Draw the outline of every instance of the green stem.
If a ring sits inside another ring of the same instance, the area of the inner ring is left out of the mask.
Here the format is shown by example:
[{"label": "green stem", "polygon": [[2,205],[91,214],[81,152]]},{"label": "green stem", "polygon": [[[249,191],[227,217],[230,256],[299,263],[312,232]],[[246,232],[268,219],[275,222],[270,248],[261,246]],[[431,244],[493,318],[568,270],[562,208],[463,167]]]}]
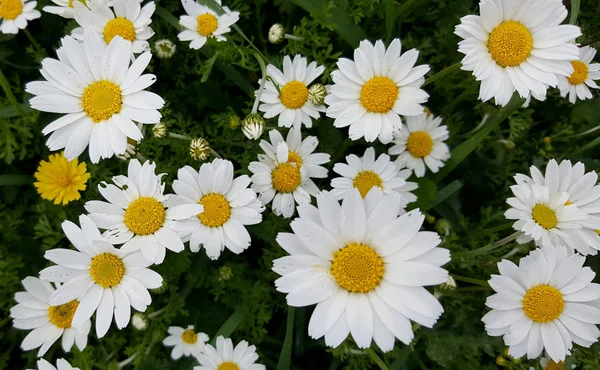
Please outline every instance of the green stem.
[{"label": "green stem", "polygon": [[499,247],[509,243],[516,239],[520,234],[521,232],[518,231],[502,239],[484,247],[476,249],[471,251],[460,253],[455,254],[454,257],[464,258],[465,257],[472,257],[488,253]]},{"label": "green stem", "polygon": [[35,39],[32,34],[31,34],[27,28],[26,27],[23,31],[34,47],[39,55],[43,57],[47,54],[46,53],[45,51]]},{"label": "green stem", "polygon": [[15,97],[9,84],[0,67],[0,83],[9,101],[20,114],[21,116],[25,116],[25,113]]},{"label": "green stem", "polygon": [[295,318],[295,308],[288,305],[287,325],[286,329],[286,333],[283,344],[280,354],[278,363],[277,370],[289,370],[291,367],[291,359],[293,339],[294,326]]},{"label": "green stem", "polygon": [[477,285],[484,287],[489,287],[487,281],[479,279],[462,276],[454,274],[450,274],[456,281],[460,281],[469,283]]},{"label": "green stem", "polygon": [[434,82],[439,79],[455,71],[459,70],[462,64],[461,62],[458,62],[454,64],[433,75],[426,79],[423,85],[421,86],[423,87]]},{"label": "green stem", "polygon": [[579,14],[580,6],[580,0],[572,0],[571,3],[571,10],[570,19],[569,23],[573,25],[576,24],[577,19]]},{"label": "green stem", "polygon": [[264,90],[267,79],[267,74],[266,67],[264,62],[258,53],[254,53],[255,57],[260,65],[262,76],[260,87],[257,94],[256,95],[255,99],[251,113],[256,114],[258,110],[258,106],[259,104],[260,98]]},{"label": "green stem", "polygon": [[381,370],[389,370],[388,366],[385,363],[375,352],[375,351],[370,348],[369,348],[365,350],[365,353],[378,365]]},{"label": "green stem", "polygon": [[191,138],[185,135],[178,134],[170,132],[168,134],[169,138],[170,137],[183,140],[191,141]]}]

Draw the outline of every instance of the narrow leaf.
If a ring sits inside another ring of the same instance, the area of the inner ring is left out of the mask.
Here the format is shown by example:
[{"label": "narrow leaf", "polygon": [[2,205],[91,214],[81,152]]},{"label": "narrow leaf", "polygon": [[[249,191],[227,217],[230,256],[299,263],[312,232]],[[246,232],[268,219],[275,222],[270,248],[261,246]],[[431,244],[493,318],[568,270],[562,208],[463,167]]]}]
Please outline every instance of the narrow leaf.
[{"label": "narrow leaf", "polygon": [[580,6],[580,0],[571,0],[571,11],[569,24],[576,24],[577,19],[579,14]]},{"label": "narrow leaf", "polygon": [[417,180],[419,187],[413,192],[417,197],[417,201],[409,204],[408,209],[414,209],[418,208],[422,211],[426,211],[430,209],[435,198],[437,190],[436,184],[432,181],[426,178],[422,178]]},{"label": "narrow leaf", "polygon": [[286,333],[284,340],[277,367],[277,370],[289,370],[291,367],[291,360],[292,348],[294,325],[295,311],[295,307],[288,306],[288,311]]},{"label": "narrow leaf", "polygon": [[217,60],[218,56],[218,52],[215,52],[213,56],[209,59],[201,66],[199,71],[202,75],[201,79],[201,83],[203,83],[207,81],[212,70],[213,66]]},{"label": "narrow leaf", "polygon": [[432,208],[439,204],[443,202],[452,195],[457,192],[462,188],[463,184],[460,180],[455,180],[437,192],[433,201],[431,205]]},{"label": "narrow leaf", "polygon": [[241,323],[242,323],[249,313],[250,309],[248,305],[243,305],[238,307],[235,311],[223,325],[219,329],[210,342],[214,347],[216,341],[217,336],[222,336],[226,338],[230,336]]},{"label": "narrow leaf", "polygon": [[33,184],[34,180],[33,176],[27,175],[0,175],[0,186],[13,185],[22,185],[29,184],[27,185]]},{"label": "narrow leaf", "polygon": [[[15,117],[21,115],[20,111],[18,111],[15,107],[15,106],[10,106],[1,107],[0,110],[0,117],[5,118],[10,118]],[[20,107],[23,112],[28,113],[33,112],[33,110],[28,103],[19,104]]]},{"label": "narrow leaf", "polygon": [[393,27],[396,17],[395,7],[394,6],[395,0],[385,0],[385,11],[386,33],[386,41],[388,45],[391,40]]}]

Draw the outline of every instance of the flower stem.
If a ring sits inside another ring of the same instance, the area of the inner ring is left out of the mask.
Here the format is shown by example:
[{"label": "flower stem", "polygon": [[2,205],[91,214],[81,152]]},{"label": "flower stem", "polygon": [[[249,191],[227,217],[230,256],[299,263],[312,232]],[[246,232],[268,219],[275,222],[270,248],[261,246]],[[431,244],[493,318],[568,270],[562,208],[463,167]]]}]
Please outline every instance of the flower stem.
[{"label": "flower stem", "polygon": [[481,248],[466,252],[456,254],[455,257],[472,257],[480,255],[487,253],[516,239],[522,232],[518,231],[500,240]]},{"label": "flower stem", "polygon": [[31,34],[27,28],[26,27],[23,31],[32,44],[38,54],[43,57],[47,54],[46,53],[45,51],[35,39],[32,34]]},{"label": "flower stem", "polygon": [[118,366],[120,369],[131,363],[136,358],[136,354],[134,354],[125,360],[118,363]]},{"label": "flower stem", "polygon": [[162,313],[167,309],[167,306],[164,307],[147,315],[148,319],[152,319],[156,317]]},{"label": "flower stem", "polygon": [[169,138],[170,137],[183,140],[191,141],[191,138],[185,135],[178,134],[170,132],[168,134]]},{"label": "flower stem", "polygon": [[301,41],[304,39],[301,37],[289,34],[285,34],[284,37],[285,38],[290,40]]},{"label": "flower stem", "polygon": [[255,57],[259,63],[261,68],[262,76],[260,87],[257,94],[256,95],[255,99],[251,113],[256,114],[258,110],[259,101],[264,89],[266,83],[267,77],[266,67],[264,62],[258,53],[255,53]]},{"label": "flower stem", "polygon": [[462,276],[454,274],[450,274],[456,281],[460,281],[469,283],[477,285],[484,287],[489,287],[488,282],[480,279],[479,279]]},{"label": "flower stem", "polygon": [[431,76],[425,80],[424,84],[420,87],[424,87],[427,85],[432,83],[448,74],[449,74],[457,70],[459,70],[462,64],[461,62],[458,62],[454,64]]},{"label": "flower stem", "polygon": [[375,351],[370,348],[366,348],[364,352],[371,358],[371,360],[377,364],[381,370],[389,370],[388,366],[385,363],[375,352]]},{"label": "flower stem", "polygon": [[223,159],[222,158],[222,156],[217,152],[211,148],[210,149],[210,154],[217,158]]},{"label": "flower stem", "polygon": [[0,70],[0,83],[9,101],[14,107],[21,116],[25,116],[25,113],[21,106],[18,102],[16,98],[13,93],[9,83],[8,82],[1,69]]}]

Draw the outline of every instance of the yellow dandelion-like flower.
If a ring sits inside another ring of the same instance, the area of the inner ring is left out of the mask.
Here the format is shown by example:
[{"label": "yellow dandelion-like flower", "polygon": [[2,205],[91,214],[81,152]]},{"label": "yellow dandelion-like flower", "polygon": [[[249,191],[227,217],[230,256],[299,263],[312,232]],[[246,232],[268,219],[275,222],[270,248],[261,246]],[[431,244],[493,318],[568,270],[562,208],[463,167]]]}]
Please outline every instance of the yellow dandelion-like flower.
[{"label": "yellow dandelion-like flower", "polygon": [[60,204],[65,205],[72,201],[80,198],[80,192],[86,189],[86,182],[90,177],[85,163],[79,163],[77,159],[70,161],[65,158],[63,151],[59,154],[54,154],[49,156],[49,161],[42,160],[35,175],[37,181],[33,184],[43,199],[53,200],[55,204]]}]

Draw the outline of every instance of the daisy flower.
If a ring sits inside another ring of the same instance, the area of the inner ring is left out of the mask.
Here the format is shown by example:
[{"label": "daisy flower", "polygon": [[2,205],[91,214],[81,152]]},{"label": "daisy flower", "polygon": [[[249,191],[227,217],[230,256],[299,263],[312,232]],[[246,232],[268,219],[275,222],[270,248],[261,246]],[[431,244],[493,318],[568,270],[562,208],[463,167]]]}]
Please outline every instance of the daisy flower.
[{"label": "daisy flower", "polygon": [[[268,119],[278,116],[278,127],[293,127],[300,130],[302,123],[308,128],[312,127],[312,119],[318,119],[321,112],[325,112],[325,106],[313,104],[309,98],[309,88],[312,82],[324,72],[325,66],[317,66],[316,62],[308,63],[306,58],[296,54],[293,60],[287,55],[283,60],[283,72],[270,63],[267,67],[267,75],[273,80],[267,80],[264,91],[259,98],[262,103],[259,107],[260,112],[265,112],[264,117]],[[254,93],[258,96],[259,90]],[[258,84],[263,84],[261,79]]]},{"label": "daisy flower", "polygon": [[79,163],[77,158],[70,161],[64,157],[64,152],[58,154],[53,154],[49,156],[48,162],[43,160],[39,164],[37,171],[34,175],[37,181],[33,184],[43,199],[54,201],[54,204],[60,204],[65,205],[74,200],[80,199],[80,192],[86,189],[86,183],[89,179],[91,175],[87,172],[87,167],[85,162]]},{"label": "daisy flower", "polygon": [[75,10],[73,6],[74,1],[81,1],[85,6],[86,0],[50,0],[56,5],[50,6],[45,6],[43,9],[45,12],[53,14],[58,15],[66,19],[73,19],[75,16]]},{"label": "daisy flower", "polygon": [[192,252],[198,252],[202,243],[208,257],[212,259],[217,259],[225,247],[234,253],[239,254],[250,246],[251,238],[244,225],[252,225],[260,223],[262,219],[261,213],[264,209],[263,205],[257,199],[256,193],[251,189],[247,188],[250,183],[250,178],[245,175],[234,178],[233,174],[234,170],[232,162],[217,158],[211,162],[202,164],[198,172],[188,165],[178,170],[178,177],[173,183],[173,188],[176,194],[170,197],[170,205],[181,207],[195,207],[199,204],[203,206],[203,210],[180,222],[183,228],[191,229],[190,242],[190,248]]},{"label": "daisy flower", "polygon": [[128,137],[136,141],[143,137],[142,133],[133,121],[150,124],[160,122],[161,114],[156,110],[163,107],[164,101],[159,95],[143,90],[155,82],[156,78],[153,74],[141,75],[151,59],[150,52],[144,53],[130,65],[131,43],[119,37],[114,38],[108,47],[104,43],[98,34],[90,28],[86,28],[83,44],[71,37],[62,38],[62,46],[57,52],[59,60],[47,58],[42,61],[41,73],[47,81],[30,82],[26,86],[26,91],[36,96],[30,100],[31,107],[44,112],[61,113],[65,115],[51,123],[42,130],[43,135],[51,134],[46,145],[53,151],[65,148],[64,156],[69,160],[76,158],[89,146],[90,160],[97,164],[101,158],[109,158],[116,154],[123,154],[126,150]]},{"label": "daisy flower", "polygon": [[80,369],[76,367],[72,367],[67,361],[61,358],[57,360],[57,367],[55,367],[50,363],[44,359],[39,359],[37,363],[37,370],[80,370]]},{"label": "daisy flower", "polygon": [[42,357],[57,340],[62,337],[62,347],[65,352],[69,352],[75,343],[81,351],[87,346],[87,339],[91,326],[90,320],[86,320],[81,327],[76,328],[72,327],[72,320],[79,303],[77,299],[72,300],[64,304],[53,306],[48,305],[48,299],[55,291],[54,287],[48,282],[31,276],[25,278],[22,283],[26,291],[15,293],[15,300],[19,303],[10,309],[10,314],[15,328],[23,330],[33,330],[24,338],[21,347],[25,352],[39,347],[38,357]]},{"label": "daisy flower", "polygon": [[[222,7],[224,13],[219,15],[206,6],[198,4],[195,0],[182,0],[182,4],[187,14],[180,17],[179,23],[186,29],[177,35],[180,41],[191,41],[189,48],[197,50],[204,46],[208,38],[213,36],[218,42],[227,41],[223,35],[231,31],[230,27],[239,20],[239,12],[233,12],[227,7]],[[221,5],[221,0],[214,0],[219,6]]]},{"label": "daisy flower", "polygon": [[104,337],[114,319],[119,330],[126,327],[130,321],[131,307],[143,313],[152,301],[148,289],[154,289],[162,286],[162,277],[157,273],[147,268],[151,264],[138,252],[126,254],[105,241],[93,221],[83,214],[79,218],[81,228],[69,221],[63,222],[62,229],[77,251],[65,249],[52,249],[45,252],[45,258],[57,264],[40,271],[40,278],[52,282],[63,283],[48,299],[48,305],[64,305],[75,300],[80,301],[72,318],[72,327],[76,328],[83,327],[89,320],[96,311],[95,327],[98,338]]},{"label": "daisy flower", "polygon": [[326,113],[328,117],[335,118],[334,126],[339,128],[349,126],[349,136],[353,141],[364,137],[367,142],[372,142],[378,138],[384,144],[391,142],[394,136],[401,128],[401,115],[407,116],[420,115],[423,111],[422,105],[430,96],[420,88],[424,82],[424,76],[430,69],[428,65],[415,66],[419,52],[413,48],[401,55],[401,43],[399,39],[394,39],[386,50],[382,41],[378,40],[374,47],[368,40],[363,40],[354,52],[354,61],[344,58],[338,60],[337,65],[339,69],[331,73],[334,83],[330,88],[330,94],[324,99],[328,106]]},{"label": "daisy flower", "polygon": [[259,144],[265,154],[258,154],[258,162],[251,162],[248,168],[252,173],[252,187],[259,195],[259,200],[265,205],[272,201],[272,210],[277,216],[281,215],[286,218],[290,218],[294,212],[295,204],[309,203],[311,195],[316,196],[320,191],[310,178],[327,178],[327,169],[319,165],[330,162],[330,154],[320,153],[313,153],[318,144],[317,138],[310,136],[301,141],[301,131],[291,128],[285,141],[282,136],[276,129],[269,132],[270,142],[263,140]]},{"label": "daisy flower", "polygon": [[279,245],[291,255],[274,260],[273,271],[282,276],[274,282],[277,290],[287,294],[287,304],[296,308],[317,304],[308,325],[308,334],[315,339],[325,337],[326,346],[337,347],[350,333],[359,348],[369,348],[373,339],[383,352],[393,350],[395,338],[408,345],[414,336],[410,320],[431,329],[443,311],[442,305],[425,287],[445,283],[448,279],[448,272],[440,267],[451,260],[449,250],[437,248],[441,241],[437,233],[419,231],[425,216],[417,209],[398,217],[402,197],[394,192],[384,195],[379,188],[373,188],[363,200],[358,189],[348,190],[341,206],[332,194],[325,191],[317,196],[317,208],[307,203],[298,207],[299,217],[291,222],[292,233],[279,233],[276,239]]},{"label": "daisy flower", "polygon": [[254,345],[249,345],[247,341],[242,341],[234,347],[231,339],[218,336],[216,343],[216,350],[211,344],[206,344],[204,351],[197,358],[201,366],[195,366],[193,370],[265,370],[266,366],[255,363],[259,357],[257,353]]},{"label": "daisy flower", "polygon": [[151,22],[151,17],[154,13],[156,6],[152,1],[141,7],[139,0],[114,0],[111,7],[103,0],[88,0],[84,3],[74,0],[73,4],[75,11],[74,18],[81,27],[75,28],[72,32],[72,36],[79,40],[84,40],[84,29],[89,27],[95,31],[103,40],[106,45],[109,45],[116,35],[132,43],[129,58],[132,53],[137,54],[150,50],[148,41],[155,33],[149,25]]},{"label": "daisy flower", "polygon": [[519,266],[507,260],[502,260],[498,265],[500,275],[492,275],[489,284],[496,293],[487,298],[486,305],[492,309],[482,318],[489,336],[503,336],[504,342],[509,348],[509,355],[516,359],[526,355],[530,359],[536,358],[545,350],[553,362],[563,361],[572,348],[572,342],[587,347],[596,342],[600,334],[596,324],[600,324],[600,310],[589,304],[600,296],[600,284],[591,283],[596,274],[588,267],[583,267],[586,258],[578,254],[570,255],[565,247],[545,247],[533,251],[519,261]]},{"label": "daisy flower", "polygon": [[3,0],[0,4],[0,31],[4,34],[17,34],[20,29],[25,29],[27,26],[27,22],[41,17],[41,13],[35,9],[38,1],[12,0]]},{"label": "daisy flower", "polygon": [[464,55],[461,70],[472,71],[477,81],[481,81],[479,99],[487,101],[494,97],[496,103],[505,107],[516,90],[523,99],[532,94],[536,95],[540,101],[546,96],[548,86],[557,87],[559,76],[568,76],[574,72],[570,62],[579,58],[579,49],[571,42],[581,35],[580,27],[572,25],[561,25],[568,13],[561,0],[551,0],[545,1],[527,0],[516,2],[512,0],[481,0],[480,5],[480,15],[469,15],[461,18],[461,24],[456,26],[455,34],[464,39],[458,43],[458,51]]},{"label": "daisy flower", "polygon": [[160,180],[164,174],[155,175],[156,164],[146,161],[143,165],[136,159],[129,161],[128,176],[113,176],[114,185],[103,182],[98,186],[100,193],[109,202],[99,201],[88,201],[85,205],[85,209],[90,213],[89,217],[101,228],[106,229],[103,236],[107,241],[115,245],[125,243],[120,248],[122,253],[129,253],[140,249],[142,254],[151,263],[159,264],[163,262],[167,249],[177,253],[181,252],[184,248],[179,229],[178,220],[184,219],[202,212],[205,208],[199,204],[184,205],[167,208],[168,197],[164,193],[165,184]]},{"label": "daisy flower", "polygon": [[591,63],[597,52],[594,48],[588,46],[579,49],[581,54],[578,59],[571,62],[574,71],[569,77],[560,77],[558,84],[562,98],[569,95],[569,100],[573,105],[578,98],[584,100],[594,98],[590,89],[598,89],[598,85],[594,81],[600,79],[600,63]]},{"label": "daisy flower", "polygon": [[181,327],[174,326],[168,327],[168,332],[170,335],[163,340],[163,345],[170,347],[174,347],[171,353],[171,357],[175,360],[177,360],[183,356],[192,356],[197,357],[204,350],[205,344],[209,339],[208,335],[202,332],[196,333],[193,325],[190,325],[185,329]]},{"label": "daisy flower", "polygon": [[417,177],[424,177],[427,166],[431,172],[436,173],[443,166],[445,161],[450,157],[449,149],[445,142],[449,136],[447,127],[443,125],[439,126],[442,122],[442,117],[434,117],[430,112],[426,112],[420,115],[406,118],[406,124],[394,139],[394,145],[388,149],[389,154],[398,156],[395,163],[400,167],[407,167],[413,171]]}]

